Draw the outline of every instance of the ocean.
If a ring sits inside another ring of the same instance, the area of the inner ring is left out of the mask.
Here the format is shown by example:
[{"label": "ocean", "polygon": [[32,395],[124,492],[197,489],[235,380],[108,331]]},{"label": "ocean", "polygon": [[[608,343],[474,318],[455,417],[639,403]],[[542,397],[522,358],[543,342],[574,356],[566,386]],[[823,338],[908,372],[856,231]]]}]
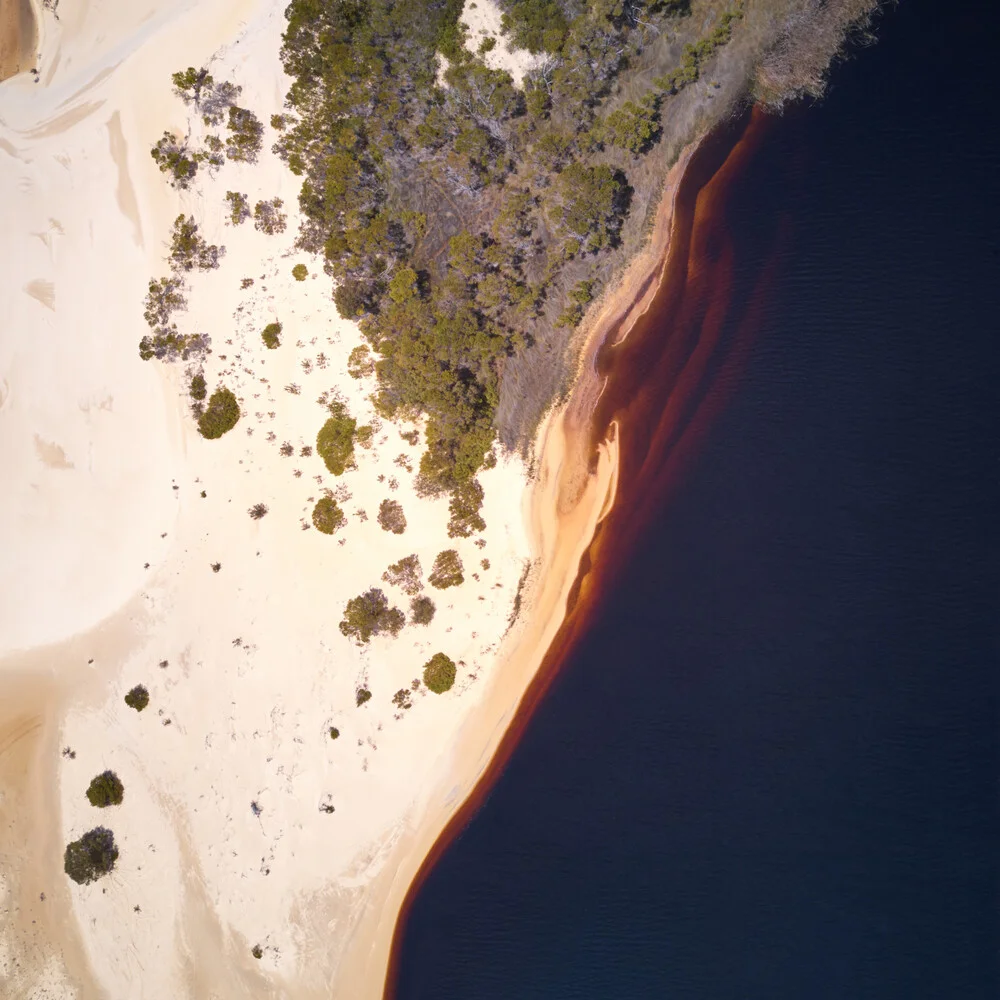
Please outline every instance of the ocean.
[{"label": "ocean", "polygon": [[422,880],[399,931],[394,995],[400,1000],[603,1000],[614,998],[740,1000],[993,999],[1000,995],[1000,536],[998,141],[989,44],[1000,28],[996,6],[905,0],[879,20],[878,43],[834,68],[828,97],[771,119],[745,117],[704,148],[678,203],[686,257],[635,338],[601,360],[610,382],[596,425],[620,420],[623,454],[619,500],[595,547],[587,598],[576,610],[580,626],[487,799]]}]

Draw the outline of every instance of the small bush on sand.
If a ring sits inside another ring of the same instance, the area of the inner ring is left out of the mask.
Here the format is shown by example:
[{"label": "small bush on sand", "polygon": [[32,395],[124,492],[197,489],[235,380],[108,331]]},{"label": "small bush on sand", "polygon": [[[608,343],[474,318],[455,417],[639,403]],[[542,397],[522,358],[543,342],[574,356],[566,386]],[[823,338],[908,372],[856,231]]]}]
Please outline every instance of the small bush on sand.
[{"label": "small bush on sand", "polygon": [[228,191],[226,195],[226,200],[229,204],[230,211],[229,224],[236,226],[240,225],[250,217],[251,213],[247,196],[238,192]]},{"label": "small bush on sand", "polygon": [[366,343],[353,348],[349,355],[347,368],[350,376],[356,379],[360,379],[374,374],[375,368],[375,362]]},{"label": "small bush on sand", "polygon": [[190,384],[190,395],[193,400],[198,401],[203,401],[207,395],[207,390],[206,381],[202,373],[197,373],[192,378]]},{"label": "small bush on sand", "polygon": [[372,692],[366,687],[359,687],[356,692],[356,704],[359,708],[372,698]]},{"label": "small bush on sand", "polygon": [[355,434],[355,443],[366,450],[372,448],[374,437],[374,428],[370,425],[364,425],[357,428]]},{"label": "small bush on sand", "polygon": [[406,527],[406,519],[401,504],[393,500],[386,499],[381,502],[377,518],[379,524],[383,530],[396,534],[404,534]]},{"label": "small bush on sand", "polygon": [[419,559],[416,554],[412,554],[390,565],[382,577],[383,581],[399,587],[405,593],[410,596],[417,594],[422,589],[421,578],[421,568]]},{"label": "small bush on sand", "polygon": [[335,727],[329,727],[329,735],[331,740],[335,740],[339,738],[340,734],[339,730]]},{"label": "small bush on sand", "polygon": [[249,508],[248,513],[251,519],[256,520],[260,520],[268,513],[269,509],[264,503],[258,503]]},{"label": "small bush on sand", "polygon": [[213,392],[204,413],[198,418],[198,428],[201,435],[207,439],[215,439],[219,438],[232,429],[240,419],[240,406],[235,396],[226,386],[221,386]]},{"label": "small bush on sand", "polygon": [[135,686],[125,695],[124,700],[127,705],[140,713],[149,704],[149,693],[145,686],[140,684]]},{"label": "small bush on sand", "polygon": [[267,348],[272,350],[280,347],[280,336],[282,329],[282,324],[276,321],[269,324],[263,329],[261,336],[263,342]]},{"label": "small bush on sand", "polygon": [[341,476],[353,460],[353,449],[356,420],[349,416],[343,403],[336,400],[329,406],[331,416],[318,433],[316,451],[322,457],[327,468],[333,475]]},{"label": "small bush on sand", "polygon": [[346,522],[346,516],[333,497],[322,497],[315,505],[312,515],[312,523],[317,530],[325,534],[332,535]]},{"label": "small bush on sand", "polygon": [[461,484],[452,492],[449,504],[450,518],[447,531],[450,538],[459,537],[468,537],[475,532],[485,530],[486,524],[479,512],[482,506],[484,494],[482,487],[475,478]]},{"label": "small bush on sand", "polygon": [[259,961],[263,956],[263,950],[259,944],[258,944],[253,947],[251,952],[253,957]]},{"label": "small bush on sand", "polygon": [[93,806],[100,808],[105,808],[112,805],[119,805],[123,800],[124,787],[117,775],[113,771],[107,770],[92,779],[86,793],[88,799]]},{"label": "small bush on sand", "polygon": [[161,172],[169,176],[171,185],[177,189],[184,190],[188,187],[196,175],[202,155],[192,152],[184,141],[169,131],[165,131],[162,137],[151,149],[151,155]]},{"label": "small bush on sand", "polygon": [[292,270],[292,275],[295,280],[300,282],[305,281],[308,276],[308,270],[306,264],[300,263],[294,266]]},{"label": "small bush on sand", "polygon": [[230,134],[226,140],[226,154],[229,159],[237,162],[256,163],[262,145],[263,125],[257,117],[250,110],[231,105],[228,110],[228,120],[227,124]]},{"label": "small bush on sand", "polygon": [[209,245],[198,233],[198,227],[193,217],[181,214],[175,219],[173,233],[171,239],[169,259],[172,268],[185,271],[200,270],[208,270],[218,268],[220,259],[224,256],[225,249],[216,245]]},{"label": "small bush on sand", "polygon": [[254,210],[255,229],[269,235],[279,234],[285,231],[287,221],[287,217],[281,210],[283,203],[281,199],[276,197],[270,201],[257,201]]},{"label": "small bush on sand", "polygon": [[438,589],[444,589],[464,583],[463,568],[459,555],[455,549],[442,551],[435,559],[429,578],[429,584]]},{"label": "small bush on sand", "polygon": [[454,684],[456,676],[456,665],[447,655],[438,652],[423,667],[423,680],[428,689],[434,693],[441,694],[451,689]]},{"label": "small bush on sand", "polygon": [[428,596],[421,596],[413,599],[410,605],[411,615],[411,619],[414,624],[427,625],[432,621],[436,610],[434,603]]},{"label": "small bush on sand", "polygon": [[67,844],[64,855],[64,871],[75,882],[82,885],[90,883],[112,871],[119,854],[112,831],[104,827],[97,827],[85,833],[80,839]]},{"label": "small bush on sand", "polygon": [[339,626],[340,630],[345,636],[355,638],[360,645],[369,642],[372,636],[387,633],[395,637],[406,623],[404,613],[398,608],[389,606],[388,600],[381,589],[373,588],[347,602],[343,618]]}]

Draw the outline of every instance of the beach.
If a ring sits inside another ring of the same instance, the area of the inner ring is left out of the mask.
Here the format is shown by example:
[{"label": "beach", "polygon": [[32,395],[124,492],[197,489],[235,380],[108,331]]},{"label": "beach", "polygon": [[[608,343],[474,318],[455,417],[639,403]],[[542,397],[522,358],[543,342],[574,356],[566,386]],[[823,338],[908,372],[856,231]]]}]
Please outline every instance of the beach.
[{"label": "beach", "polygon": [[[43,16],[39,84],[23,75],[0,87],[0,178],[17,196],[4,234],[9,315],[0,347],[0,447],[10,486],[0,500],[3,560],[0,655],[6,695],[0,714],[4,879],[0,892],[0,981],[13,997],[380,997],[399,910],[427,854],[485,772],[564,617],[581,558],[614,497],[617,441],[605,441],[593,462],[587,417],[601,389],[593,358],[609,332],[618,338],[649,302],[669,239],[672,201],[687,156],[670,176],[649,245],[581,330],[580,372],[568,403],[548,413],[528,460],[503,453],[481,474],[486,528],[474,537],[448,537],[448,498],[420,496],[414,485],[420,423],[392,424],[373,410],[374,377],[351,375],[347,358],[363,341],[356,325],[337,316],[321,266],[296,248],[298,182],[271,151],[271,130],[257,164],[228,163],[184,192],[172,189],[148,154],[163,131],[191,129],[190,113],[170,89],[170,73],[201,64],[242,88],[240,101],[266,122],[280,111],[288,83],[278,59],[284,5],[253,2],[129,6],[95,2]],[[221,441],[203,440],[190,413],[190,368],[139,359],[147,283],[164,275],[169,228],[178,213],[194,217],[209,242],[226,248],[217,269],[190,277],[182,328],[212,337],[203,372],[210,388],[225,384],[240,400],[241,420]],[[403,608],[412,595],[381,577],[391,564],[413,553],[426,575],[439,552],[454,549],[464,568],[461,586],[422,589],[437,605],[434,620],[358,647],[337,628],[347,599],[375,585]],[[77,887],[61,871],[65,844],[100,822],[113,828],[121,856],[109,880]],[[330,474],[315,451],[316,435],[335,397],[372,433],[343,477]],[[282,201],[287,227],[273,236],[228,220],[226,189]],[[84,797],[88,780],[112,768],[126,786],[123,805],[99,812]],[[422,664],[440,651],[458,663],[455,687],[439,696],[420,683]],[[324,495],[338,500],[347,522],[333,537],[314,529],[310,512]],[[390,499],[407,514],[404,533],[382,530],[375,514]],[[135,713],[123,697],[139,683],[149,690],[149,707]],[[265,348],[260,330],[280,321],[281,347]]]}]

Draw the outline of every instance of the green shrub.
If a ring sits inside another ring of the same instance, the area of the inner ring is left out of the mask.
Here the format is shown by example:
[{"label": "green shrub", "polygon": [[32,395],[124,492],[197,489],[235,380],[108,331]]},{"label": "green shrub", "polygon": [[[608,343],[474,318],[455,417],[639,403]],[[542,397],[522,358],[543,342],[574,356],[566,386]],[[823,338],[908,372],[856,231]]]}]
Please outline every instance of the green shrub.
[{"label": "green shrub", "polygon": [[477,480],[472,479],[454,488],[449,503],[450,518],[447,531],[449,537],[468,537],[475,532],[485,530],[486,524],[479,512],[482,506],[484,495],[483,489]]},{"label": "green shrub", "polygon": [[216,269],[225,252],[224,248],[209,244],[198,234],[198,227],[193,217],[181,214],[175,219],[169,255],[171,267],[185,271]]},{"label": "green shrub", "polygon": [[238,162],[256,163],[262,145],[263,125],[250,110],[230,105],[228,112],[228,128],[231,134],[226,138],[226,154],[229,159]]},{"label": "green shrub", "polygon": [[428,596],[420,596],[413,599],[410,605],[411,615],[411,619],[414,624],[427,625],[432,621],[436,610],[434,603]]},{"label": "green shrub", "polygon": [[387,633],[395,637],[405,624],[405,616],[399,608],[389,606],[388,600],[381,589],[372,588],[363,594],[348,601],[345,608],[344,617],[339,626],[340,630],[345,636],[355,638],[360,645],[369,642],[372,636]]},{"label": "green shrub", "polygon": [[390,565],[382,577],[383,581],[399,587],[405,593],[411,596],[417,594],[420,590],[422,585],[420,580],[421,568],[419,559],[416,554],[412,554]]},{"label": "green shrub", "polygon": [[74,882],[84,885],[92,882],[112,871],[119,854],[112,831],[104,827],[97,827],[85,833],[80,839],[67,844],[64,855],[64,871]]},{"label": "green shrub", "polygon": [[375,370],[375,362],[366,343],[353,348],[348,357],[348,373],[352,378],[359,379],[372,375]]},{"label": "green shrub", "polygon": [[205,439],[218,439],[234,427],[240,418],[240,407],[234,394],[227,387],[221,386],[213,392],[204,413],[198,418],[198,430]]},{"label": "green shrub", "polygon": [[295,280],[300,282],[305,281],[308,276],[308,270],[306,264],[300,263],[294,266],[292,270],[292,274]]},{"label": "green shrub", "polygon": [[331,415],[318,433],[316,451],[322,457],[327,468],[333,475],[342,475],[353,459],[353,443],[357,421],[349,416],[345,407],[340,401],[334,401],[329,407]]},{"label": "green shrub", "polygon": [[180,139],[173,133],[165,131],[162,137],[151,149],[151,155],[162,173],[169,175],[171,186],[181,190],[187,189],[195,176],[202,156],[191,151],[184,140]]},{"label": "green shrub", "polygon": [[435,559],[429,578],[429,584],[438,589],[444,589],[462,584],[464,580],[462,563],[456,550],[447,550],[440,553]]},{"label": "green shrub", "polygon": [[359,687],[356,692],[356,704],[359,708],[372,698],[372,692],[366,687]]},{"label": "green shrub", "polygon": [[397,501],[386,499],[381,502],[377,518],[379,524],[383,530],[396,534],[404,534],[406,527],[406,519],[402,507]]},{"label": "green shrub", "polygon": [[438,652],[423,667],[423,680],[428,689],[434,693],[441,694],[452,688],[456,678],[456,664],[447,655]]},{"label": "green shrub", "polygon": [[240,225],[250,217],[251,213],[247,196],[238,192],[228,191],[226,195],[226,200],[229,204],[230,208],[230,216],[229,221],[231,225],[235,226]]},{"label": "green shrub", "polygon": [[286,229],[287,217],[281,210],[283,204],[282,199],[276,197],[270,201],[258,201],[255,206],[254,211],[255,229],[269,235],[280,234]]},{"label": "green shrub", "polygon": [[149,693],[145,686],[140,684],[132,688],[125,696],[124,700],[127,705],[140,713],[149,704]]},{"label": "green shrub", "polygon": [[260,960],[263,956],[263,951],[260,945],[256,944],[252,949],[251,953],[255,959]]},{"label": "green shrub", "polygon": [[203,401],[207,395],[206,381],[202,373],[197,373],[192,378],[190,384],[190,395],[193,400],[198,401]]},{"label": "green shrub", "polygon": [[330,727],[329,731],[329,735],[331,740],[335,740],[339,738],[340,734],[339,730],[335,727]]},{"label": "green shrub", "polygon": [[263,342],[268,349],[277,349],[280,345],[280,336],[282,329],[282,324],[276,321],[269,324],[264,328],[261,335]]},{"label": "green shrub", "polygon": [[315,528],[324,534],[333,535],[346,521],[346,516],[337,503],[332,497],[322,497],[315,505],[312,515],[312,522]]},{"label": "green shrub", "polygon": [[93,778],[86,792],[87,798],[94,807],[105,808],[111,805],[119,805],[123,800],[124,787],[117,775],[113,771],[108,770]]},{"label": "green shrub", "polygon": [[374,435],[374,431],[372,425],[364,425],[357,428],[354,435],[355,443],[366,450],[372,447]]}]

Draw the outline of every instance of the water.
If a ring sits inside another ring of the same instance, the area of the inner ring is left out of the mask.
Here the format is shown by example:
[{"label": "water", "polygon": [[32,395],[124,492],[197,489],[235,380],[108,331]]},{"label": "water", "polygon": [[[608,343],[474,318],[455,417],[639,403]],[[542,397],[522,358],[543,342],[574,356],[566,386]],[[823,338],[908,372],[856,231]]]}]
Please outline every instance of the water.
[{"label": "water", "polygon": [[[719,998],[994,998],[1000,994],[1000,868],[997,515],[1000,508],[997,149],[989,54],[973,43],[998,37],[995,8],[950,8],[909,0],[884,18],[879,45],[839,69],[828,101],[764,126],[759,142],[693,225],[692,251],[709,271],[712,294],[687,286],[657,311],[663,347],[678,360],[648,375],[639,361],[648,337],[608,365],[619,391],[601,418],[622,415],[628,475],[621,506],[600,539],[583,633],[535,713],[487,803],[440,859],[416,895],[400,942],[397,995],[401,1000],[605,1000],[610,997]],[[635,371],[644,373],[651,403],[632,406]]]}]

